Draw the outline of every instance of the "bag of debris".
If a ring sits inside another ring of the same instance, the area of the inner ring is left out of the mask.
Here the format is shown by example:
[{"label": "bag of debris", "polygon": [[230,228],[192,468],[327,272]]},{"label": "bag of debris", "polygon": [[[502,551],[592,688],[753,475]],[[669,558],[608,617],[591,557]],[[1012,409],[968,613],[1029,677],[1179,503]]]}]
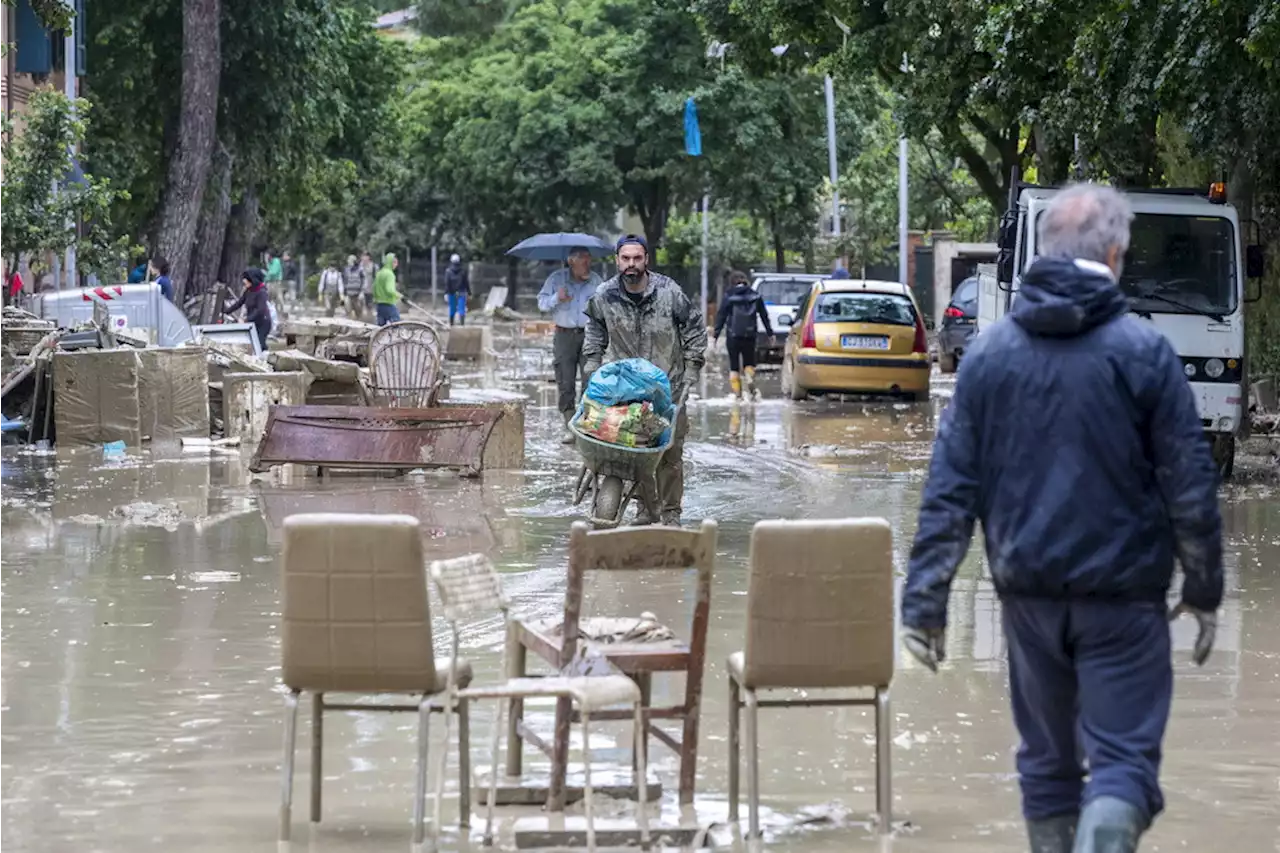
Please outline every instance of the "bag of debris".
[{"label": "bag of debris", "polygon": [[604,364],[593,374],[586,387],[584,397],[598,405],[607,407],[647,401],[653,404],[653,408],[660,416],[669,417],[672,409],[671,387],[667,374],[646,359],[634,358]]},{"label": "bag of debris", "polygon": [[602,441],[628,447],[654,447],[659,445],[664,434],[670,426],[670,421],[657,414],[652,403],[647,401],[613,406],[602,406],[586,398],[578,425],[580,430]]}]

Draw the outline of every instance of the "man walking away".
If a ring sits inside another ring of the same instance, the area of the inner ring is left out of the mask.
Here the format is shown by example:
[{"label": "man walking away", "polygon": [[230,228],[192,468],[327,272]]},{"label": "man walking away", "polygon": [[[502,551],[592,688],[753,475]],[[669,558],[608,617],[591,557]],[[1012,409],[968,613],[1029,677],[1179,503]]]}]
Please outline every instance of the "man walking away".
[{"label": "man walking away", "polygon": [[905,648],[932,670],[944,659],[947,593],[968,548],[975,519],[981,521],[992,578],[1002,606],[1014,720],[1022,740],[1017,755],[1023,810],[1033,853],[1130,853],[1163,805],[1157,774],[1173,688],[1166,596],[1176,558],[1184,569],[1180,603],[1172,614],[1191,613],[1200,625],[1192,659],[1201,665],[1211,652],[1223,587],[1221,525],[1216,495],[1217,474],[1181,361],[1165,338],[1149,323],[1132,314],[1117,284],[1130,236],[1131,213],[1122,195],[1109,188],[1082,184],[1056,196],[1037,224],[1041,255],[1023,277],[1011,313],[975,340],[962,365],[954,394],[939,427],[901,605]]},{"label": "man walking away", "polygon": [[588,377],[604,363],[633,358],[644,358],[668,374],[674,400],[681,404],[672,444],[663,456],[657,472],[662,524],[680,525],[683,497],[683,445],[689,427],[685,407],[687,391],[699,384],[707,343],[707,332],[701,311],[674,280],[647,269],[648,253],[645,238],[629,234],[618,241],[616,251],[619,274],[601,285],[589,300],[586,311],[588,320],[583,349]]},{"label": "man walking away", "polygon": [[587,248],[575,247],[568,253],[567,268],[556,270],[546,280],[537,297],[538,306],[541,311],[551,314],[555,327],[553,342],[553,364],[558,392],[557,407],[566,423],[565,444],[573,444],[574,438],[567,426],[575,411],[578,398],[576,384],[584,366],[583,349],[588,318],[585,312],[587,303],[601,284],[600,276],[591,270],[591,257]]},{"label": "man walking away", "polygon": [[370,253],[366,251],[362,253],[360,262],[361,276],[360,292],[365,302],[366,309],[372,312],[374,308],[373,295],[373,286],[377,270]]},{"label": "man walking away", "polygon": [[337,268],[336,262],[331,260],[322,273],[319,282],[319,293],[322,303],[327,305],[327,317],[335,317],[337,308],[343,304],[345,293],[345,286],[342,272]]},{"label": "man walking away", "polygon": [[398,266],[398,260],[393,253],[387,253],[384,257],[384,263],[375,276],[373,291],[377,325],[382,326],[400,321],[398,306],[400,298],[396,283],[395,270]]},{"label": "man walking away", "polygon": [[726,293],[718,310],[713,338],[718,341],[722,331],[728,328],[727,346],[729,361],[729,376],[731,391],[736,398],[742,397],[744,377],[748,399],[755,399],[757,395],[755,384],[757,330],[757,317],[762,322],[767,336],[772,337],[773,331],[763,299],[750,285],[748,278],[743,272],[734,270],[730,276],[730,288]]},{"label": "man walking away", "polygon": [[349,255],[346,260],[346,266],[343,272],[343,282],[348,316],[359,321],[363,320],[365,306],[362,285],[363,278],[361,269],[356,255]]},{"label": "man walking away", "polygon": [[470,294],[469,274],[466,268],[462,264],[459,254],[453,254],[450,259],[450,263],[445,272],[445,288],[449,311],[449,322],[451,326],[455,324],[455,316],[459,325],[465,325],[465,320],[467,308],[467,299]]},{"label": "man walking away", "polygon": [[293,303],[299,301],[302,296],[299,285],[300,272],[298,263],[293,259],[289,251],[285,251],[283,255],[282,272],[284,283],[283,289]]}]

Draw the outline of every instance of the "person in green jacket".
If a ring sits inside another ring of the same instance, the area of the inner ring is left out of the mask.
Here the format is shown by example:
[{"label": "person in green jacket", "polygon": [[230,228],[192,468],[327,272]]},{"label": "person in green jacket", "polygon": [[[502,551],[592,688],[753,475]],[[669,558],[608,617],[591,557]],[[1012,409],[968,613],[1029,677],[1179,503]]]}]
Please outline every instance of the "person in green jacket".
[{"label": "person in green jacket", "polygon": [[398,261],[394,253],[387,253],[384,257],[384,262],[374,278],[373,297],[375,306],[377,325],[381,326],[400,321],[398,306],[400,298],[396,283],[395,270],[398,266]]},{"label": "person in green jacket", "polygon": [[278,252],[270,249],[267,253],[268,261],[265,273],[265,282],[271,301],[278,305],[282,304],[283,290],[283,269],[281,259]]}]

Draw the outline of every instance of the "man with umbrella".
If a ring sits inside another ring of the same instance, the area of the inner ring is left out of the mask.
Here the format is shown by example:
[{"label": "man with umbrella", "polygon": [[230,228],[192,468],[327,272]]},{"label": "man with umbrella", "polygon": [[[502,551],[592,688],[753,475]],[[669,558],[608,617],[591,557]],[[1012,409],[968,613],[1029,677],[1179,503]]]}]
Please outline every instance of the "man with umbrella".
[{"label": "man with umbrella", "polygon": [[701,311],[674,280],[648,269],[648,249],[644,237],[628,234],[618,241],[616,251],[619,274],[601,285],[588,302],[584,354],[588,376],[606,362],[643,357],[668,374],[674,399],[682,403],[674,432],[674,441],[661,460],[657,477],[662,524],[679,525],[682,512],[683,490],[683,444],[689,426],[684,405],[687,393],[699,383],[707,348],[707,331]]},{"label": "man with umbrella", "polygon": [[[584,365],[583,354],[585,332],[588,321],[585,311],[587,303],[601,283],[601,277],[591,269],[591,255],[588,248],[576,245],[568,252],[567,267],[556,270],[547,278],[538,295],[538,306],[540,310],[551,315],[555,323],[553,346],[553,363],[558,393],[557,407],[567,424],[575,411],[577,400],[577,381]],[[572,444],[575,438],[566,428],[565,444]]]}]

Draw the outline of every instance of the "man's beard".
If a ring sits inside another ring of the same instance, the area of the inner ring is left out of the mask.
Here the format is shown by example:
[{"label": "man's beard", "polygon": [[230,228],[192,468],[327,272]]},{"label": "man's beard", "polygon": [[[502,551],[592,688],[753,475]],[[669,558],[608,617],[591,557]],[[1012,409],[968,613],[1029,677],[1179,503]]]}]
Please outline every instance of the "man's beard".
[{"label": "man's beard", "polygon": [[631,286],[640,282],[647,271],[643,268],[628,268],[621,273],[621,278],[624,284]]}]

